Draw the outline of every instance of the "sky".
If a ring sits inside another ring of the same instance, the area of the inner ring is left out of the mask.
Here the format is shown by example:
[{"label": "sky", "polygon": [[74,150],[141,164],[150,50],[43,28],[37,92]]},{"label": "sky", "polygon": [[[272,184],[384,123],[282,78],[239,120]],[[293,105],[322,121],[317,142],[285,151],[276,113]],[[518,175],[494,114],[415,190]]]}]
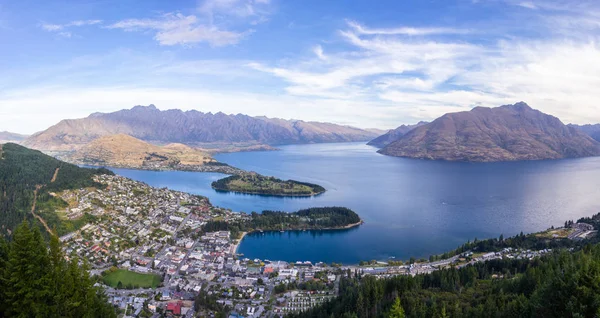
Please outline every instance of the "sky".
[{"label": "sky", "polygon": [[0,129],[27,134],[42,130],[66,118],[81,118],[95,112],[109,112],[140,105],[154,104],[160,109],[180,109],[333,122],[357,127],[386,129],[436,118],[448,112],[465,111],[477,106],[491,107],[523,101],[535,108],[558,117],[566,123],[600,123],[600,1],[573,0],[388,0],[369,1],[355,0],[201,0],[197,1],[129,0],[0,0]]}]

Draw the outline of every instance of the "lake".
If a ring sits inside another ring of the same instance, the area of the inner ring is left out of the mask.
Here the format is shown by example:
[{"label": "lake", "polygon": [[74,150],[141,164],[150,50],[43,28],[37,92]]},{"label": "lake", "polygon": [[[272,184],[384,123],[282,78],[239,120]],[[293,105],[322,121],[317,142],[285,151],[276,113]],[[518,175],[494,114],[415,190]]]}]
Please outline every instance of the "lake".
[{"label": "lake", "polygon": [[494,163],[466,163],[427,161],[384,156],[376,153],[376,148],[360,143],[335,144],[290,145],[280,147],[281,151],[249,152],[222,154],[215,156],[218,160],[246,170],[251,170],[266,175],[320,184],[328,190],[325,194],[309,198],[285,198],[215,192],[210,186],[211,182],[225,176],[217,173],[162,172],[119,169],[112,169],[118,174],[159,187],[163,187],[207,196],[214,205],[246,212],[269,210],[295,211],[302,208],[317,206],[345,206],[357,212],[366,223],[358,228],[341,231],[275,232],[246,235],[238,251],[247,257],[273,260],[338,262],[350,264],[365,260],[407,259],[412,256],[425,257],[452,249],[469,240],[514,235],[520,232],[533,232],[561,225],[568,219],[574,220],[600,212],[600,157],[549,161]]}]

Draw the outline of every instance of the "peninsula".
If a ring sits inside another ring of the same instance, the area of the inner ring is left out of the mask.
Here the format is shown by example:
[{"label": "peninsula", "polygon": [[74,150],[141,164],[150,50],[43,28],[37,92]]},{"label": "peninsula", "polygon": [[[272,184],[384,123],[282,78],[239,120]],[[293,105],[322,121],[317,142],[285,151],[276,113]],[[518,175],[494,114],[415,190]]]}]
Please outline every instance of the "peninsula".
[{"label": "peninsula", "polygon": [[343,207],[316,207],[296,211],[291,213],[280,211],[270,211],[266,210],[261,213],[252,212],[249,218],[243,219],[238,222],[225,222],[217,220],[211,220],[203,227],[204,231],[230,231],[233,237],[240,237],[240,233],[249,233],[263,231],[312,230],[340,230],[360,226],[363,222],[359,215],[350,209]]},{"label": "peninsula", "polygon": [[312,196],[319,195],[327,190],[319,185],[292,180],[283,180],[273,177],[264,176],[254,172],[249,172],[235,175],[215,181],[211,184],[213,189],[218,191],[275,196]]}]

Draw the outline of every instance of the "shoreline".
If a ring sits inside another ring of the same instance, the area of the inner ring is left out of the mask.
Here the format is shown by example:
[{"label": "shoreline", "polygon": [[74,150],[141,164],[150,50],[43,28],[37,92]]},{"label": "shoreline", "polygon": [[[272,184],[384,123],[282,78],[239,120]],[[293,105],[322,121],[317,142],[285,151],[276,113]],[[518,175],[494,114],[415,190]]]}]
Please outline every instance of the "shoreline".
[{"label": "shoreline", "polygon": [[292,231],[329,231],[344,230],[354,228],[359,226],[365,223],[362,219],[361,221],[341,227],[330,228],[316,229],[294,229],[272,230],[254,230],[247,232],[242,232],[237,244],[232,245],[234,246],[233,250],[234,254],[239,255],[238,250],[241,243],[245,236],[249,234],[269,232],[278,232],[285,231],[283,232]]},{"label": "shoreline", "polygon": [[241,194],[252,195],[270,197],[297,197],[306,198],[315,197],[320,195],[326,192],[326,190],[312,194],[307,195],[301,194],[269,194],[257,192],[245,192],[230,190],[225,190],[216,188],[211,186],[212,189],[218,192],[227,193],[232,193]]},{"label": "shoreline", "polygon": [[240,246],[242,241],[247,234],[250,234],[247,232],[242,232],[241,235],[236,244],[233,245],[233,254],[238,255],[238,251],[239,247]]},{"label": "shoreline", "polygon": [[246,172],[241,169],[228,165],[185,165],[177,167],[152,167],[136,166],[113,164],[109,164],[103,165],[70,161],[64,161],[72,164],[85,167],[96,168],[102,168],[111,169],[109,168],[121,169],[138,170],[143,171],[166,172],[178,171],[185,172],[215,173],[220,173],[226,175],[234,175]]}]

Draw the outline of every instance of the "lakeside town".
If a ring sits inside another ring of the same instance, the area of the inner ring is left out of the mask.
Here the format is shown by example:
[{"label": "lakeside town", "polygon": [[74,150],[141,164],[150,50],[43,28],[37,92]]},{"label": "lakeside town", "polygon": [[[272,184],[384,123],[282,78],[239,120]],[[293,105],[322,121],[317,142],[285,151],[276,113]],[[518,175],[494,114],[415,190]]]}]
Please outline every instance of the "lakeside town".
[{"label": "lakeside town", "polygon": [[[354,265],[275,261],[245,258],[236,251],[242,237],[233,237],[230,231],[204,232],[203,227],[208,221],[239,222],[249,219],[247,214],[212,206],[207,198],[164,188],[154,188],[142,183],[118,176],[95,176],[95,181],[107,185],[105,189],[89,188],[52,193],[70,204],[64,212],[64,218],[75,220],[85,216],[90,220],[77,231],[61,236],[66,254],[72,257],[76,255],[87,260],[91,267],[91,273],[100,277],[98,285],[104,288],[110,302],[127,317],[196,316],[208,317],[216,315],[220,308],[228,308],[229,317],[279,317],[291,312],[304,311],[337,296],[341,276],[359,273],[383,278],[396,275],[418,275],[453,266],[458,267],[500,258],[532,259],[552,251],[548,249],[538,250],[506,248],[499,252],[479,253],[467,251],[445,259],[433,261],[417,260],[404,264],[400,262],[372,262]],[[555,229],[547,234],[552,238],[563,237],[574,240],[585,239],[596,232],[590,224],[576,223],[567,228]]]}]

